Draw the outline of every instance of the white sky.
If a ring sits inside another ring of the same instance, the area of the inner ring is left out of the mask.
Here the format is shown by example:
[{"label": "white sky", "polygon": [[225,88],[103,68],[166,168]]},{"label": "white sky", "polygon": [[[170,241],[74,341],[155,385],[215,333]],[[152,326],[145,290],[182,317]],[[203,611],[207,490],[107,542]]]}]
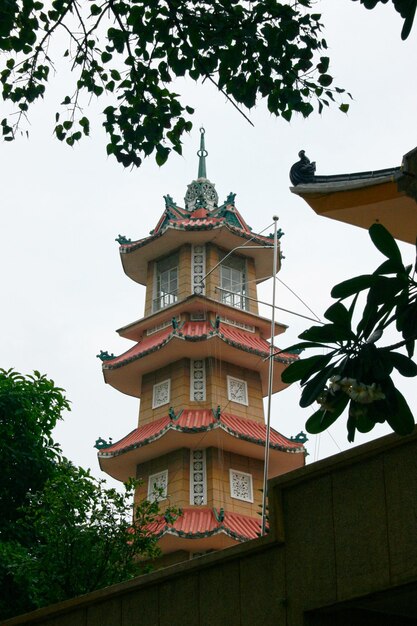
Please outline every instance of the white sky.
[{"label": "white sky", "polygon": [[[67,75],[57,76],[45,101],[33,109],[29,142],[23,138],[1,146],[1,171],[0,261],[2,286],[0,366],[28,373],[37,368],[66,389],[73,408],[54,433],[69,458],[101,475],[93,446],[99,436],[116,441],[137,426],[138,400],[124,395],[104,383],[97,354],[101,348],[119,354],[133,345],[116,334],[115,329],[143,316],[145,289],[124,276],[115,239],[119,233],[134,239],[142,238],[154,227],[164,208],[163,195],[169,193],[182,206],[186,187],[197,175],[198,128],[202,122],[206,129],[208,178],[215,183],[221,202],[231,190],[237,193],[236,204],[246,221],[259,233],[278,213],[283,231],[282,248],[285,258],[280,276],[320,317],[331,302],[330,288],[340,280],[375,269],[380,260],[365,231],[317,216],[302,200],[289,192],[288,172],[301,148],[317,163],[317,174],[345,173],[400,165],[402,156],[414,147],[417,101],[416,74],[417,24],[406,42],[400,40],[402,21],[389,4],[370,11],[349,0],[324,0],[317,2],[317,12],[322,12],[335,83],[348,89],[354,97],[348,116],[339,112],[337,107],[308,119],[296,118],[289,124],[270,115],[262,103],[250,115],[254,129],[213,88],[183,81],[179,87],[186,103],[196,108],[194,130],[185,140],[183,157],[173,155],[161,170],[151,158],[139,170],[126,171],[105,154],[105,142],[97,107],[93,102],[86,113],[95,118],[91,137],[72,150],[51,137],[56,106],[70,90]],[[287,436],[298,434],[312,410],[298,408],[299,388],[295,386],[274,396],[272,425]],[[307,446],[313,461],[348,447],[344,417],[320,438],[311,436]],[[277,318],[291,327],[279,340],[280,348],[292,343],[310,323],[282,313]],[[286,290],[279,285],[276,304],[309,315],[308,311]],[[402,380],[399,384],[416,410],[413,394],[415,382]],[[357,444],[388,432],[380,426],[367,436],[357,436]],[[271,300],[271,281],[259,288],[260,299]],[[402,245],[408,259],[412,261],[413,247]]]}]

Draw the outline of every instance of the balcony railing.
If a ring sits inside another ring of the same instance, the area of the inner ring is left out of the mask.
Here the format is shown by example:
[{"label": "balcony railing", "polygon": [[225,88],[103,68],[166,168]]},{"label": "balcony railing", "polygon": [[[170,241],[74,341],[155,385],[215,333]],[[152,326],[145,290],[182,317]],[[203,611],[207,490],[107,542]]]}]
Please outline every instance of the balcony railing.
[{"label": "balcony railing", "polygon": [[164,308],[168,306],[176,303],[178,299],[177,292],[173,293],[163,293],[157,296],[153,301],[153,311],[157,311]]},{"label": "balcony railing", "polygon": [[249,302],[243,293],[232,292],[224,289],[220,287],[217,288],[220,293],[220,300],[221,302],[230,306],[244,310],[248,310],[249,306]]}]

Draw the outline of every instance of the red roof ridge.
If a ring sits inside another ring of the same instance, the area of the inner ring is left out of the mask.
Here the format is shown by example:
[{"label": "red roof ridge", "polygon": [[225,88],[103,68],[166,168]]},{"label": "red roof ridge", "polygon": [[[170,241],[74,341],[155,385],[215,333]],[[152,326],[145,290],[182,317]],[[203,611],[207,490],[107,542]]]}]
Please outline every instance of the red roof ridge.
[{"label": "red roof ridge", "polygon": [[[124,365],[131,361],[141,358],[149,353],[159,349],[174,338],[179,338],[192,341],[202,341],[216,336],[236,348],[246,350],[260,356],[269,356],[270,343],[266,340],[245,330],[236,328],[227,324],[222,325],[217,329],[212,327],[209,321],[188,321],[176,329],[168,327],[144,338],[131,348],[117,357],[105,360],[103,364],[103,369],[115,369]],[[286,353],[275,347],[275,360],[284,363],[290,363],[298,359],[297,355]]]},{"label": "red roof ridge", "polygon": [[246,515],[232,512],[224,511],[222,521],[217,520],[212,508],[204,507],[204,508],[183,508],[180,515],[172,522],[167,522],[163,515],[159,516],[155,521],[146,526],[149,533],[160,536],[161,537],[166,534],[171,534],[183,538],[194,539],[208,537],[222,532],[234,539],[238,541],[245,541],[259,537],[261,528],[260,519]]},{"label": "red roof ridge", "polygon": [[[117,442],[99,450],[99,457],[115,457],[135,449],[149,444],[165,435],[170,430],[190,434],[198,432],[205,432],[218,428],[233,436],[256,444],[265,446],[266,438],[266,425],[249,418],[239,417],[229,413],[221,413],[218,419],[211,409],[183,409],[176,419],[171,419],[168,415],[138,427]],[[271,427],[270,436],[270,448],[295,453],[304,452],[304,446],[298,442],[289,439]]]}]

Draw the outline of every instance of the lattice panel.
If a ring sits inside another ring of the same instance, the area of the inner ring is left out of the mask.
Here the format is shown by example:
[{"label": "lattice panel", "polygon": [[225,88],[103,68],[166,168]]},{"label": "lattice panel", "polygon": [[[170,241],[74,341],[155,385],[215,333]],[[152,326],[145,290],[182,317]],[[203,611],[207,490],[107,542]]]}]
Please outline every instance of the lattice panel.
[{"label": "lattice panel", "polygon": [[153,386],[153,399],[152,408],[154,409],[169,403],[170,399],[170,379],[158,383]]},{"label": "lattice panel", "polygon": [[192,284],[194,293],[200,295],[205,293],[205,288],[202,280],[205,274],[206,261],[205,246],[203,245],[193,245],[192,248]]},{"label": "lattice panel", "polygon": [[206,401],[206,371],[205,362],[202,358],[198,360],[191,360],[190,400],[195,401]]},{"label": "lattice panel", "polygon": [[190,467],[190,503],[194,505],[201,505],[206,504],[206,454],[205,450],[191,450]]},{"label": "lattice panel", "polygon": [[168,469],[163,471],[149,476],[148,483],[148,499],[152,502],[156,500],[162,500],[167,497],[168,481]]},{"label": "lattice panel", "polygon": [[253,502],[253,495],[252,476],[249,474],[230,469],[230,475],[231,497],[241,500],[249,502]]},{"label": "lattice panel", "polygon": [[248,406],[248,397],[247,382],[243,380],[228,376],[227,378],[228,396],[228,400],[241,404]]}]

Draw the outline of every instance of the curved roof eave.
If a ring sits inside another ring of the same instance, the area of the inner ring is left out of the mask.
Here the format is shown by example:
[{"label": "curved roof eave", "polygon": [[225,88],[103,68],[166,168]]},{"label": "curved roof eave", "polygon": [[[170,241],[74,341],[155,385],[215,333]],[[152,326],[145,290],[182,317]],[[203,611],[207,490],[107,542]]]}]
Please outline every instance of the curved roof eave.
[{"label": "curved roof eave", "polygon": [[[212,329],[199,335],[186,335],[176,330],[160,333],[161,342],[155,341],[156,337],[149,343],[150,347],[140,352],[138,348],[139,344],[118,357],[103,361],[103,373],[105,382],[126,394],[135,397],[140,397],[141,391],[141,377],[146,373],[164,366],[168,360],[184,358],[197,358],[201,356],[205,358],[218,354],[212,346],[214,342],[224,346],[222,359],[238,365],[242,364],[241,353],[245,352],[251,361],[247,366],[260,372],[262,384],[262,393],[267,396],[267,381],[269,350],[269,345],[266,341],[232,329],[222,329]],[[273,361],[278,365],[285,366],[297,360],[297,356],[277,350]],[[287,387],[281,380],[279,367],[274,367],[273,393]],[[126,376],[127,368],[131,369],[131,376]],[[239,341],[239,337],[246,337],[247,341]],[[124,373],[118,372],[122,367]]]},{"label": "curved roof eave", "polygon": [[[208,226],[192,225],[181,228],[174,222],[170,223],[160,231],[136,242],[120,245],[120,251],[121,259],[124,271],[131,279],[143,285],[147,284],[147,265],[152,260],[171,253],[185,243],[193,243],[198,244],[207,243],[215,239],[218,246],[232,249],[238,245],[241,240],[250,241],[254,246],[258,244],[262,254],[262,259],[257,251],[252,248],[246,255],[255,259],[256,278],[260,282],[268,278],[272,273],[272,262],[268,257],[274,253],[272,247],[273,243],[270,238],[248,232],[229,224],[224,220]],[[260,246],[271,244],[270,252]],[[240,249],[239,254],[245,255],[245,249]]]}]

